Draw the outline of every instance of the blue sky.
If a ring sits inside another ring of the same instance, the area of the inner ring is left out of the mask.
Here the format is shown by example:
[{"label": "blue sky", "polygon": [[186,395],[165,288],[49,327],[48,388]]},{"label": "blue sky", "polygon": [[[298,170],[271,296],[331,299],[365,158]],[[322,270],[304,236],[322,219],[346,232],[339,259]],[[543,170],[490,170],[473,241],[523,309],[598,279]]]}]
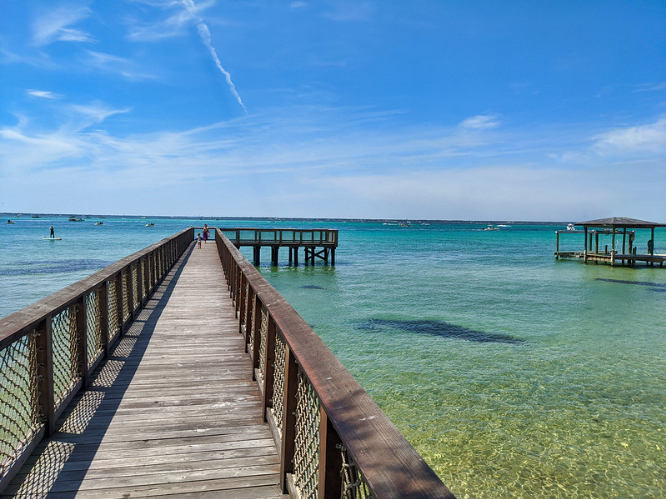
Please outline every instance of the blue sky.
[{"label": "blue sky", "polygon": [[0,0],[0,211],[164,215],[534,220],[579,220],[619,215],[666,222],[666,4],[663,0],[491,1],[450,0],[316,1],[128,0],[100,1]]}]

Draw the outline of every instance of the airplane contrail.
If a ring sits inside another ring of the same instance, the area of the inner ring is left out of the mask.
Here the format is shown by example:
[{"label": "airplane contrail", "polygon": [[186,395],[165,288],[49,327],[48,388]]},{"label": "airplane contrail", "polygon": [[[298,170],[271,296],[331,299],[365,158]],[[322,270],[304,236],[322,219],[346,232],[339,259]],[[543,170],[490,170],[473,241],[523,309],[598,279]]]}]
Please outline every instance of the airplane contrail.
[{"label": "airplane contrail", "polygon": [[184,6],[197,23],[197,29],[202,40],[209,50],[214,61],[217,67],[224,76],[229,87],[232,93],[243,110],[247,113],[247,109],[244,104],[232,80],[229,72],[225,70],[220,61],[215,49],[212,44],[210,31],[204,21],[197,15],[195,6],[193,0],[181,0]]}]

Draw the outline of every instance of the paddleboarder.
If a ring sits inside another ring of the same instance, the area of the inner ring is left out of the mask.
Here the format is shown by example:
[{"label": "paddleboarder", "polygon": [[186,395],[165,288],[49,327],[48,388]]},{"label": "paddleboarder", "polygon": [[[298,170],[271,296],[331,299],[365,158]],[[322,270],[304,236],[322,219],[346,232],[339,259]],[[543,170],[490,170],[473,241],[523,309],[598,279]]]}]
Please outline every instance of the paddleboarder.
[{"label": "paddleboarder", "polygon": [[54,227],[52,226],[50,226],[50,238],[55,238],[54,229]]}]

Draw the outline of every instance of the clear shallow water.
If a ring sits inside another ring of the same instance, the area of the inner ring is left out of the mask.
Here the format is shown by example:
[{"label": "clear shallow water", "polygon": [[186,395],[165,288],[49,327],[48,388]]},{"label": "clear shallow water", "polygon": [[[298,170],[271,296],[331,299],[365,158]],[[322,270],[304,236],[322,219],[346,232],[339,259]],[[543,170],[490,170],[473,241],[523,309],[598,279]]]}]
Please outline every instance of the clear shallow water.
[{"label": "clear shallow water", "polygon": [[[286,266],[286,251],[279,266],[261,265],[260,270],[312,326],[458,497],[664,497],[666,492],[666,268],[622,269],[553,260],[556,226],[512,226],[490,233],[473,224],[434,224],[407,228],[379,223],[216,221],[204,220],[212,226],[325,227],[341,229],[335,267]],[[109,263],[188,226],[204,223],[198,220],[154,220],[156,227],[145,228],[146,220],[104,220],[104,225],[58,221],[56,231],[61,243],[38,240],[53,222],[42,220],[18,220],[15,226],[0,227],[0,315],[4,315],[91,273],[95,263]],[[657,252],[666,253],[666,231],[657,231]],[[644,246],[647,238],[639,233],[636,243]],[[261,261],[271,261],[266,252]]]}]

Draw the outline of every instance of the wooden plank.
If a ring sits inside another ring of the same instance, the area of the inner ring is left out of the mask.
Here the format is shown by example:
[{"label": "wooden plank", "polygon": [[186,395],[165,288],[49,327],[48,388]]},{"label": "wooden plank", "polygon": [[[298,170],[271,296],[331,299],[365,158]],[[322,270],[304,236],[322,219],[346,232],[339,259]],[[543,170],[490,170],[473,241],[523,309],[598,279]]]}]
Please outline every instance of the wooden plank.
[{"label": "wooden plank", "polygon": [[129,327],[125,335],[110,351],[108,360],[92,374],[88,391],[80,393],[58,422],[58,430],[51,439],[43,441],[4,492],[19,497],[33,496],[64,497],[213,497],[266,498],[281,497],[279,486],[279,458],[269,427],[263,421],[261,398],[257,384],[251,380],[252,368],[243,337],[239,333],[234,308],[223,285],[224,279],[215,245],[202,245],[202,249],[193,248],[181,260]]}]

